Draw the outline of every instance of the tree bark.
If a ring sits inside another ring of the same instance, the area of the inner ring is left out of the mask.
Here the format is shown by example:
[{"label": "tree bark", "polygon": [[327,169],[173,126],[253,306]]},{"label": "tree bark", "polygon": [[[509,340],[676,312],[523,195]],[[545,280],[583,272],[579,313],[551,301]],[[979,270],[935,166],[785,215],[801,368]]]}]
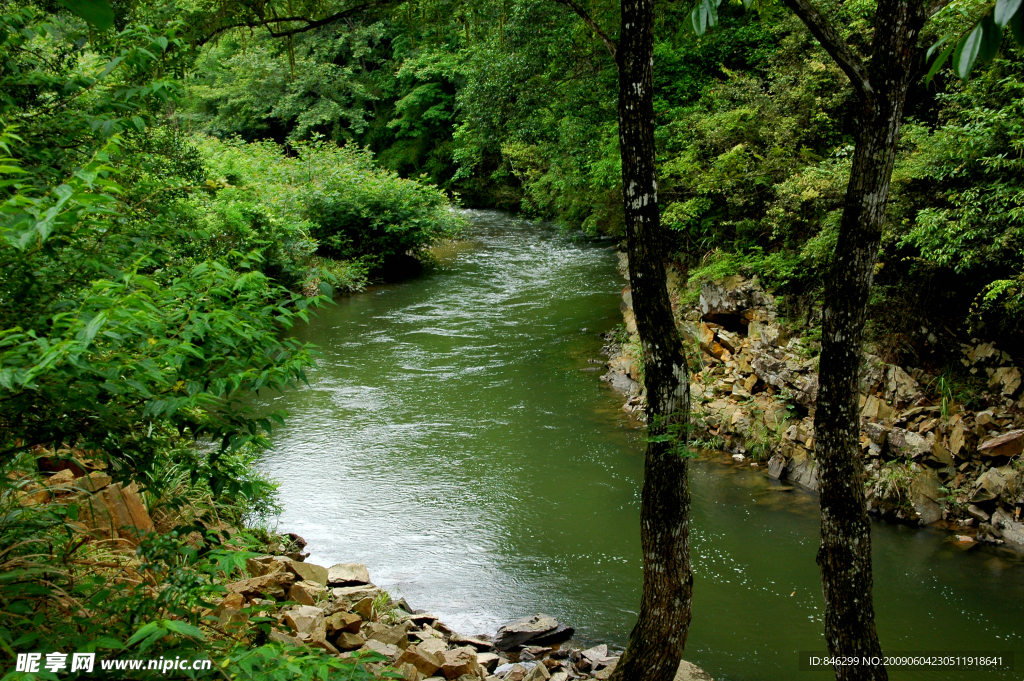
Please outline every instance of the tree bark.
[{"label": "tree bark", "polygon": [[[844,67],[859,95],[856,144],[837,245],[832,265],[825,281],[820,381],[815,417],[815,449],[819,470],[822,527],[818,557],[825,599],[825,631],[830,654],[843,657],[881,656],[882,652],[875,624],[872,594],[871,535],[863,484],[864,474],[859,445],[860,423],[858,397],[859,371],[866,309],[874,274],[905,100],[914,76],[917,37],[927,16],[922,1],[880,0],[876,13],[872,57],[866,68],[858,73],[859,60]],[[833,56],[849,52],[845,45],[826,44],[828,30],[822,30],[822,16],[812,17],[807,0],[786,0]],[[885,665],[836,666],[835,676],[839,681],[887,680]]]},{"label": "tree bark", "polygon": [[637,326],[642,348],[647,402],[648,436],[641,504],[641,539],[643,554],[643,589],[639,617],[613,677],[618,681],[673,681],[683,653],[691,617],[692,577],[689,556],[689,511],[688,460],[681,452],[687,438],[690,408],[688,373],[667,290],[657,197],[653,101],[653,0],[623,0],[621,7],[621,34],[616,54],[619,71],[619,130],[629,274]]}]

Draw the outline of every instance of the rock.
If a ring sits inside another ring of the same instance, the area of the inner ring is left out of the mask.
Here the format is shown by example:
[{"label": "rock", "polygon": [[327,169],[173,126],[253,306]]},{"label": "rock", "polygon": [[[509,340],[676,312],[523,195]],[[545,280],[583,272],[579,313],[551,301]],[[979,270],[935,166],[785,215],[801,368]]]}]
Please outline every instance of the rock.
[{"label": "rock", "polygon": [[421,681],[421,676],[418,670],[412,665],[407,663],[402,665],[396,665],[396,671],[402,676],[400,677],[408,681]]},{"label": "rock", "polygon": [[486,652],[494,650],[494,645],[490,641],[475,637],[465,637],[456,634],[451,640],[454,643],[461,645],[468,645],[474,647],[477,651]]},{"label": "rock", "polygon": [[484,652],[486,653],[477,653],[477,662],[479,666],[489,672],[493,672],[498,665],[501,658],[495,653]]},{"label": "rock", "polygon": [[369,639],[396,646],[403,649],[408,646],[409,642],[406,628],[402,625],[388,626],[382,623],[376,622],[369,622],[363,628],[363,634]]},{"label": "rock", "polygon": [[362,599],[353,605],[351,611],[358,614],[362,617],[364,621],[368,621],[372,619],[373,605],[373,599],[368,597]]},{"label": "rock", "polygon": [[1018,429],[1000,435],[987,441],[978,447],[978,452],[980,456],[984,458],[1007,457],[1012,457],[1017,455],[1024,451],[1024,429]]},{"label": "rock", "polygon": [[913,403],[924,396],[917,381],[899,366],[892,366],[888,368],[887,376],[886,397],[899,407]]},{"label": "rock", "polygon": [[785,457],[780,454],[774,454],[770,459],[768,463],[768,475],[776,480],[780,479],[785,469],[786,461]]},{"label": "rock", "polygon": [[684,660],[682,660],[678,669],[674,681],[715,681],[712,677],[703,670]]},{"label": "rock", "polygon": [[949,439],[949,450],[953,456],[963,458],[963,454],[965,449],[966,439],[965,428],[962,419],[958,417],[956,423],[954,423]]},{"label": "rock", "polygon": [[318,565],[297,561],[289,558],[279,557],[275,558],[284,564],[286,569],[295,575],[298,579],[303,581],[314,582],[323,586],[327,586],[327,578],[328,572],[326,568]]},{"label": "rock", "polygon": [[320,599],[325,595],[326,589],[321,585],[314,582],[309,582],[302,581],[294,583],[288,592],[288,600],[294,601],[303,605],[315,606]]},{"label": "rock", "polygon": [[335,640],[335,644],[339,650],[355,650],[363,647],[366,642],[363,636],[357,633],[344,631],[339,633]]},{"label": "rock", "polygon": [[563,671],[559,671],[551,675],[551,681],[568,681],[569,677],[567,673]]},{"label": "rock", "polygon": [[299,634],[310,634],[324,623],[323,609],[317,607],[302,605],[287,611],[284,615],[284,622],[294,631]]},{"label": "rock", "polygon": [[609,679],[614,672],[618,662],[618,658],[614,658],[605,668],[598,671],[593,675],[593,678],[603,681]]},{"label": "rock", "polygon": [[529,642],[534,645],[549,646],[568,641],[574,634],[574,628],[560,622],[556,628],[532,638]]},{"label": "rock", "polygon": [[923,456],[931,454],[932,448],[926,439],[917,433],[901,428],[893,427],[889,433],[888,437],[889,449],[894,455],[910,459],[917,459]]},{"label": "rock", "polygon": [[447,644],[443,639],[437,638],[430,638],[417,644],[420,650],[438,656],[442,656],[447,649]]},{"label": "rock", "polygon": [[926,457],[926,463],[935,467],[943,467],[954,466],[955,463],[949,451],[937,441],[932,443],[930,455]]},{"label": "rock", "polygon": [[976,519],[980,522],[989,522],[991,515],[974,504],[970,504],[967,508],[968,514]]},{"label": "rock", "polygon": [[559,624],[555,618],[539,613],[532,616],[522,618],[504,625],[498,630],[494,640],[495,647],[499,650],[507,650],[524,644],[542,634],[555,630]]},{"label": "rock", "polygon": [[332,589],[332,596],[338,600],[344,600],[351,603],[355,603],[367,598],[373,599],[382,591],[375,586],[371,585],[365,586],[338,587]]},{"label": "rock", "polygon": [[466,674],[479,675],[480,666],[477,661],[477,655],[475,649],[468,647],[462,647],[443,652],[443,663],[441,667],[441,671],[447,679],[455,679]]},{"label": "rock", "polygon": [[120,482],[104,488],[95,494],[81,494],[71,497],[72,501],[79,504],[79,521],[89,529],[111,538],[120,536],[133,541],[142,532],[150,532],[154,530],[154,525],[146,509],[134,483],[125,488]]},{"label": "rock", "polygon": [[392,662],[398,659],[401,654],[401,649],[397,646],[381,642],[373,639],[369,639],[365,643],[362,649],[372,651],[382,655]]},{"label": "rock", "polygon": [[235,582],[227,585],[228,591],[239,594],[250,600],[265,597],[279,600],[285,598],[285,590],[294,580],[294,576],[284,571],[273,573]]},{"label": "rock", "polygon": [[550,674],[545,665],[541,664],[535,664],[523,678],[523,681],[544,681],[550,679]]},{"label": "rock", "polygon": [[276,629],[272,629],[269,636],[269,641],[281,643],[287,646],[300,646],[304,645],[302,641],[297,638],[284,633]]},{"label": "rock", "polygon": [[994,528],[1000,532],[1004,540],[1020,545],[1024,545],[1024,524],[1013,519],[1013,518],[1001,508],[996,510],[992,517],[991,523]]},{"label": "rock", "polygon": [[112,480],[110,476],[97,471],[93,471],[89,475],[79,478],[74,481],[74,486],[84,491],[94,493],[111,484]]},{"label": "rock", "polygon": [[409,664],[416,668],[418,672],[428,677],[441,668],[443,660],[439,658],[437,654],[430,652],[421,649],[420,645],[409,645],[402,653],[397,662],[399,664]]},{"label": "rock", "polygon": [[283,564],[279,561],[274,560],[275,556],[265,555],[247,559],[246,566],[249,573],[252,577],[262,576],[274,572],[278,572],[285,569]]},{"label": "rock", "polygon": [[608,648],[606,644],[602,644],[583,651],[582,651],[581,655],[590,661],[592,665],[597,666],[598,661],[604,658],[608,657]]},{"label": "rock", "polygon": [[[720,317],[738,317],[744,312],[752,308],[765,308],[769,311],[775,306],[771,296],[763,292],[756,279],[747,280],[739,276],[727,276],[720,280],[702,284],[699,304],[702,315],[713,320]],[[764,319],[772,317],[770,311]],[[751,319],[752,315],[747,315],[747,319]]]},{"label": "rock", "polygon": [[1002,473],[996,468],[990,468],[975,481],[976,490],[971,499],[971,503],[978,503],[994,499],[1002,493],[1006,485],[1006,479]]},{"label": "rock", "polygon": [[330,634],[337,632],[359,633],[362,623],[362,619],[358,614],[343,612],[337,612],[325,619],[326,630]]},{"label": "rock", "polygon": [[332,586],[349,586],[363,584],[370,584],[370,579],[366,565],[355,563],[348,563],[346,564],[336,564],[328,569],[325,584]]},{"label": "rock", "polygon": [[1021,386],[1022,379],[1020,370],[1015,367],[1005,367],[995,369],[989,380],[989,388],[994,389],[998,389],[1004,397],[1012,397],[1017,393]]}]

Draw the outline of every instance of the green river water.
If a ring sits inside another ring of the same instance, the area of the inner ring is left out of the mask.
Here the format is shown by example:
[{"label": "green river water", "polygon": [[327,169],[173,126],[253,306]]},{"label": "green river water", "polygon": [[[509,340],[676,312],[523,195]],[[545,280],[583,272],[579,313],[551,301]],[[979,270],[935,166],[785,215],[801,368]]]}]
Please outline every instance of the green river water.
[{"label": "green river water", "polygon": [[[290,414],[262,465],[281,485],[280,529],[304,536],[312,563],[363,562],[375,583],[435,614],[464,634],[491,633],[504,621],[540,611],[576,626],[579,641],[623,645],[636,616],[641,578],[638,517],[644,433],[620,410],[623,399],[599,380],[600,333],[620,324],[619,293],[623,285],[611,245],[588,243],[498,212],[466,211],[471,226],[466,240],[439,253],[440,264],[417,279],[339,299],[297,334],[324,353],[306,388],[262,401]],[[693,504],[694,615],[685,656],[721,680],[831,679],[831,672],[798,672],[797,650],[824,650],[821,589],[815,559],[818,531],[817,500],[806,491],[783,491],[765,476],[724,458],[691,465]],[[1018,552],[982,546],[966,554],[950,545],[944,532],[874,524],[875,601],[881,638],[887,651],[1015,651],[1024,671],[1024,569]],[[891,679],[1020,679],[1024,673],[891,668]]]}]

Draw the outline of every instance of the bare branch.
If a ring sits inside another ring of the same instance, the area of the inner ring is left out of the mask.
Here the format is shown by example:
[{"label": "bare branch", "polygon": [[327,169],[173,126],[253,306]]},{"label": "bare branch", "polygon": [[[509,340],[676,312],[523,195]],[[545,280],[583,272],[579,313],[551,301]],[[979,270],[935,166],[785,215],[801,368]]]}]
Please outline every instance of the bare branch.
[{"label": "bare branch", "polygon": [[849,78],[858,94],[866,101],[872,100],[873,91],[864,63],[850,48],[830,21],[812,4],[811,0],[784,0],[785,4],[797,15],[817,40]]},{"label": "bare branch", "polygon": [[594,32],[599,37],[610,54],[613,60],[617,60],[617,52],[615,43],[603,29],[589,14],[586,9],[574,0],[552,0],[555,2],[569,8],[581,18]]}]

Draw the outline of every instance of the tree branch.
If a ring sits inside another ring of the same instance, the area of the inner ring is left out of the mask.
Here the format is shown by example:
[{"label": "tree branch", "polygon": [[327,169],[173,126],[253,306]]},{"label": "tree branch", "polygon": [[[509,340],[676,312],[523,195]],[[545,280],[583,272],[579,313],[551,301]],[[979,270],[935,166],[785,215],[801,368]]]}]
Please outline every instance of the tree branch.
[{"label": "tree branch", "polygon": [[617,61],[617,52],[615,43],[610,37],[579,3],[574,0],[554,0],[552,1],[569,8],[583,20],[594,32],[601,40],[613,59]]},{"label": "tree branch", "polygon": [[927,4],[925,10],[925,16],[929,18],[933,16],[950,4],[952,0],[935,0],[932,2]]},{"label": "tree branch", "polygon": [[872,99],[873,91],[864,63],[848,46],[832,23],[812,4],[811,0],[784,0],[785,4],[795,13],[848,77],[854,88],[865,101]]},{"label": "tree branch", "polygon": [[[219,27],[201,39],[198,44],[202,46],[221,33],[237,28],[266,28],[272,37],[279,38],[291,36],[310,31],[353,16],[361,12],[390,2],[390,0],[371,0],[319,19],[297,16],[262,18],[239,22]],[[303,22],[300,27],[277,31],[272,27],[295,22]]]}]

